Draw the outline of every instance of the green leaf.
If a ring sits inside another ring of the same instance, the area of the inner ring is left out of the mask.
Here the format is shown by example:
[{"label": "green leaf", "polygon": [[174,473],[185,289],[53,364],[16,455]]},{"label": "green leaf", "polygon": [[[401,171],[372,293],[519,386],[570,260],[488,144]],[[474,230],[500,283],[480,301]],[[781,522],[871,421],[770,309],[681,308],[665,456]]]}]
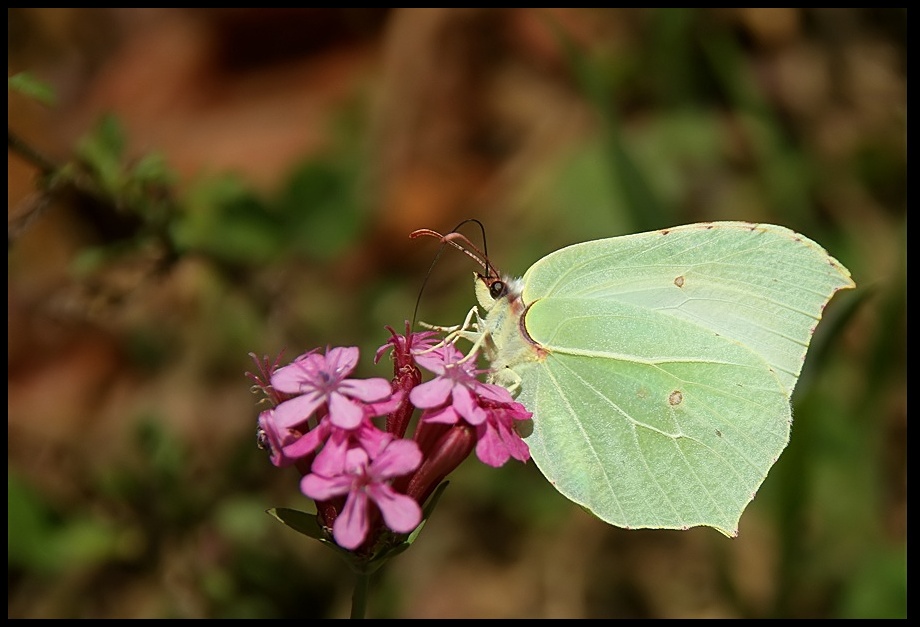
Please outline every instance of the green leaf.
[{"label": "green leaf", "polygon": [[82,512],[71,512],[65,519],[52,510],[39,493],[31,489],[10,472],[8,478],[8,565],[39,573],[57,573],[83,565],[100,563],[119,555],[130,543],[130,532],[116,528],[95,516]]},{"label": "green leaf", "polygon": [[169,167],[165,157],[159,153],[150,153],[140,158],[133,168],[131,172],[132,179],[138,184],[155,184],[166,185],[175,183],[177,178],[175,174]]},{"label": "green leaf", "polygon": [[202,252],[221,260],[232,263],[260,264],[269,261],[280,253],[289,234],[283,230],[277,216],[268,212],[265,206],[243,183],[238,177],[226,175],[201,181],[186,195],[184,209],[170,224],[170,234],[178,250]]},{"label": "green leaf", "polygon": [[266,511],[267,513],[294,530],[302,534],[315,539],[326,542],[327,540],[323,531],[316,519],[316,515],[307,513],[292,509],[286,508],[273,508]]},{"label": "green leaf", "polygon": [[113,115],[104,115],[91,132],[80,141],[77,150],[77,154],[93,175],[100,190],[113,199],[117,199],[124,182],[124,170],[122,161],[126,140],[123,128],[117,117]]},{"label": "green leaf", "polygon": [[8,77],[8,89],[12,90],[37,100],[45,105],[52,106],[56,105],[57,97],[55,91],[50,85],[41,81],[36,78],[29,72],[22,72]]},{"label": "green leaf", "polygon": [[290,177],[278,203],[277,211],[283,222],[293,245],[313,258],[331,259],[357,240],[363,226],[360,208],[355,191],[357,187],[355,176],[346,166],[332,161],[311,160],[299,166]]}]

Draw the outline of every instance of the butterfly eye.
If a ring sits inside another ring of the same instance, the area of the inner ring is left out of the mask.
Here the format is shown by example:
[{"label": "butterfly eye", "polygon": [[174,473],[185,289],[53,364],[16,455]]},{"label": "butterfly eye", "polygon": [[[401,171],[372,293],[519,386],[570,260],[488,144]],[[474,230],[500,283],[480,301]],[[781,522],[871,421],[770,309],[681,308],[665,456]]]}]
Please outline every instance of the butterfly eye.
[{"label": "butterfly eye", "polygon": [[493,299],[497,299],[506,294],[507,292],[507,288],[506,284],[502,281],[499,280],[494,282],[490,285],[490,295]]}]

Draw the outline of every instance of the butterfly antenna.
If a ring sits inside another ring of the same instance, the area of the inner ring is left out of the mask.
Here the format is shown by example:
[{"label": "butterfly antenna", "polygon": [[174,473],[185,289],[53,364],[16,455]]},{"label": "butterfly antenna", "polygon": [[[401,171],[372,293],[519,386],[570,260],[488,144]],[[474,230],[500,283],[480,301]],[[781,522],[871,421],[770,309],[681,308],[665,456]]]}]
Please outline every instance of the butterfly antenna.
[{"label": "butterfly antenna", "polygon": [[[497,272],[491,264],[489,258],[487,250],[487,244],[486,231],[484,226],[478,219],[472,218],[463,221],[452,231],[456,232],[461,226],[469,222],[475,222],[479,227],[482,237],[483,246],[481,253],[477,250],[481,258],[479,261],[483,266],[487,276],[490,277],[497,276]],[[464,238],[469,245],[474,249],[476,249],[469,240]]]},{"label": "butterfly antenna", "polygon": [[[414,328],[422,295],[435,266],[446,247],[450,245],[475,261],[485,272],[487,276],[495,276],[494,269],[488,259],[484,226],[478,219],[470,218],[461,222],[451,231],[443,235],[431,229],[419,229],[410,233],[409,237],[413,239],[418,237],[427,236],[437,238],[441,244],[424,278],[420,288],[412,318],[412,327]],[[476,223],[479,227],[482,234],[483,244],[483,250],[479,250],[466,236],[458,232],[459,228],[470,222]]]},{"label": "butterfly antenna", "polygon": [[[417,317],[422,295],[435,266],[443,252],[445,248],[445,244],[441,244],[428,270],[425,275],[419,290],[412,317],[411,328],[415,328]],[[427,231],[427,229],[421,229],[410,234],[410,237],[416,237],[427,234],[441,238],[441,235],[433,231],[429,233],[423,233],[420,231]]]}]

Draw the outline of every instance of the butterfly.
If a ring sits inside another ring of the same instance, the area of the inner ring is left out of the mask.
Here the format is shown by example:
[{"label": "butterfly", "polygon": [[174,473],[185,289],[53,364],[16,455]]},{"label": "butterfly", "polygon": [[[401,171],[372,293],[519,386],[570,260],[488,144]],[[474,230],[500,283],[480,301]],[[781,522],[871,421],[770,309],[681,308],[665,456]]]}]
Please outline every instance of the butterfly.
[{"label": "butterfly", "polygon": [[848,270],[813,240],[782,226],[741,222],[708,222],[585,242],[562,248],[538,260],[519,278],[502,277],[470,242],[455,232],[444,236],[425,228],[412,235],[436,235],[475,258],[485,270],[474,274],[477,303],[463,324],[447,328],[449,341],[468,339],[489,363],[489,381],[506,386],[533,415],[532,429],[522,435],[538,468],[559,492],[603,520],[619,527],[683,529],[704,524],[735,537],[740,517],[789,440],[792,417],[791,399],[813,334],[826,305],[837,291],[856,287]]}]

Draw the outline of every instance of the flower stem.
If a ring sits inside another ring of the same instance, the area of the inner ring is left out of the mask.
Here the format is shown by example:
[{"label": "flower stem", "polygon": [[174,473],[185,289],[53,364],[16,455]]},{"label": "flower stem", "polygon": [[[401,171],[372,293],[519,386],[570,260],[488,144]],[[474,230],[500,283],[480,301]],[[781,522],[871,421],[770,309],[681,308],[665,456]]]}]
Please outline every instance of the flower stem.
[{"label": "flower stem", "polygon": [[350,618],[355,619],[361,619],[365,618],[370,574],[362,572],[356,574],[355,585],[352,600],[352,606]]}]

